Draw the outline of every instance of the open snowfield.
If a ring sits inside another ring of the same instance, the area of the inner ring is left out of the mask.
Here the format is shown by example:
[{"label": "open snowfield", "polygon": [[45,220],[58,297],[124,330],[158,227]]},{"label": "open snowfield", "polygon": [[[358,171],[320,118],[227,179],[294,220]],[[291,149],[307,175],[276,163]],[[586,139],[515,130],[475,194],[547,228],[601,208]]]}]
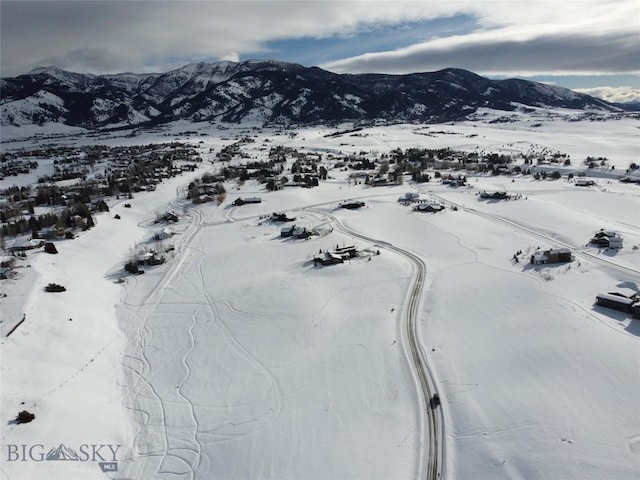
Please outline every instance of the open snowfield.
[{"label": "open snowfield", "polygon": [[[164,182],[154,192],[136,193],[129,208],[114,200],[110,212],[95,216],[96,226],[73,240],[56,242],[59,255],[30,251],[16,280],[0,280],[2,325],[1,363],[2,437],[0,479],[407,479],[422,476],[430,442],[425,409],[403,331],[415,269],[412,255],[424,262],[426,275],[416,316],[417,338],[443,404],[443,479],[637,479],[640,475],[640,321],[625,313],[594,306],[596,294],[609,291],[640,292],[640,187],[618,182],[616,177],[639,159],[638,120],[574,121],[541,113],[515,122],[487,124],[485,119],[456,124],[371,127],[352,134],[325,137],[338,129],[315,127],[289,131],[264,130],[243,126],[224,130],[201,124],[183,124],[133,137],[56,135],[37,142],[64,144],[128,144],[185,140],[184,130],[200,132],[186,139],[197,144],[205,161],[198,170]],[[418,147],[503,152],[558,151],[570,155],[572,166],[559,168],[563,173],[583,170],[597,181],[595,186],[580,187],[566,180],[535,180],[530,176],[469,176],[469,187],[452,188],[437,181],[373,188],[348,179],[349,170],[329,169],[330,178],[313,189],[291,188],[269,193],[256,181],[228,182],[225,202],[196,205],[185,200],[186,184],[215,167],[214,154],[238,135],[252,135],[256,142],[242,147],[255,158],[265,158],[270,145],[284,145],[325,156]],[[164,226],[152,223],[155,215],[168,209],[181,216],[162,245],[174,247],[164,265],[145,268],[145,275],[125,275],[122,267],[133,250],[145,245]],[[315,267],[312,258],[317,252],[354,244],[363,254],[343,264]],[[307,240],[280,237],[281,224],[267,218],[278,210],[295,217],[296,224],[322,233]],[[575,258],[571,263],[533,266],[528,259],[538,249],[569,247]],[[448,207],[437,214],[415,212],[396,200],[410,190]],[[586,246],[593,233],[603,228],[621,233],[625,246],[617,251]],[[46,461],[43,456],[61,444],[80,453],[79,461]],[[585,170],[581,163],[588,156],[607,156],[609,168]],[[504,190],[519,198],[506,201],[482,200],[478,192]],[[2,149],[20,148],[33,142],[9,131]],[[343,199],[361,199],[367,204],[356,211],[336,208]],[[16,424],[12,421],[23,408],[37,415],[32,423]],[[237,196],[262,196],[261,204],[232,206]],[[66,293],[44,293],[43,287],[52,281],[66,286]],[[26,321],[8,338],[6,332],[24,313]],[[101,472],[100,462],[117,462],[117,471]]]}]

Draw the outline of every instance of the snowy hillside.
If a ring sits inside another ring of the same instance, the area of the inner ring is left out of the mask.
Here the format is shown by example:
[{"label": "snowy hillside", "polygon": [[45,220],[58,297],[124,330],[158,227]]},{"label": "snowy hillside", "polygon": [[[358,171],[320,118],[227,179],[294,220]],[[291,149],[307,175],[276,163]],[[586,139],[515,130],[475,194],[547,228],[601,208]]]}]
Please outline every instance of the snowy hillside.
[{"label": "snowy hillside", "polygon": [[[417,478],[636,479],[640,474],[640,361],[640,321],[627,313],[595,305],[598,293],[640,294],[640,210],[638,185],[620,181],[637,159],[637,118],[586,121],[582,111],[519,106],[508,112],[481,107],[469,120],[436,125],[412,124],[355,128],[353,124],[263,129],[260,122],[240,124],[174,122],[149,131],[60,134],[26,138],[16,131],[3,135],[3,154],[50,143],[60,146],[141,145],[171,141],[194,144],[204,161],[195,169],[164,181],[154,190],[109,199],[109,211],[95,215],[95,226],[73,239],[56,241],[57,256],[36,248],[16,260],[16,276],[0,282],[3,333],[25,315],[25,321],[2,342],[2,459],[0,479],[247,479],[410,479]],[[185,197],[201,175],[268,160],[274,146],[287,154],[282,173],[293,180],[294,160],[313,158],[328,174],[310,189],[291,181],[270,192],[258,177],[224,179],[225,195],[197,204]],[[384,166],[392,173],[399,149],[407,155],[420,148],[437,153],[424,170],[430,180],[418,184],[407,171],[398,182],[364,183]],[[509,158],[493,173],[460,169],[463,161],[438,159],[437,152],[462,152],[473,158]],[[135,254],[163,251],[166,263],[142,267],[144,275],[127,274],[123,267]],[[600,229],[616,231],[623,239],[622,249],[601,248],[588,242]],[[572,261],[534,265],[530,261],[536,252],[569,248]],[[445,207],[437,213],[417,211],[403,197]],[[2,179],[2,189],[37,181],[27,175]],[[284,226],[314,233],[306,239],[283,235]],[[177,223],[154,223],[163,212],[175,212]],[[36,415],[28,424],[14,421],[22,409]],[[44,292],[50,281],[66,286],[65,293]],[[509,200],[484,199],[484,192],[505,192]],[[282,99],[274,94],[260,106],[270,110]],[[239,150],[231,159],[219,155],[233,145]],[[353,109],[362,106],[354,97],[341,96]],[[360,208],[341,208],[347,201],[364,203]],[[283,211],[290,223],[272,216]],[[444,181],[464,177],[464,185]]]}]

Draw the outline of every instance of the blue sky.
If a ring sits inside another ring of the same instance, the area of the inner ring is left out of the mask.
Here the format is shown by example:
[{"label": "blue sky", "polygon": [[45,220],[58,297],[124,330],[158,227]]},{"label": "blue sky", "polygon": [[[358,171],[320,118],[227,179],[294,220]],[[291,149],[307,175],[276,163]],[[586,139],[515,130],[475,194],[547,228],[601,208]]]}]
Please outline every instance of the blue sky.
[{"label": "blue sky", "polygon": [[[279,39],[267,42],[264,45],[275,58],[287,58],[292,61],[306,65],[319,65],[370,52],[387,51],[409,46],[429,39],[456,34],[464,34],[473,30],[476,26],[476,21],[472,16],[461,14],[432,20],[410,21],[387,25],[377,24],[361,27],[355,31],[324,38],[305,37],[292,39]],[[246,56],[264,56],[264,52],[247,52]]]},{"label": "blue sky", "polygon": [[56,1],[3,0],[0,4],[0,56],[2,77],[16,76],[37,67],[54,65],[69,70],[86,73],[155,72],[171,70],[192,62],[226,60],[239,61],[256,58],[267,58],[318,66],[339,73],[410,73],[452,67],[464,68],[492,78],[518,77],[547,82],[576,89],[606,88],[612,94],[640,90],[640,3],[636,0],[521,0],[321,1],[130,1],[114,0]]}]

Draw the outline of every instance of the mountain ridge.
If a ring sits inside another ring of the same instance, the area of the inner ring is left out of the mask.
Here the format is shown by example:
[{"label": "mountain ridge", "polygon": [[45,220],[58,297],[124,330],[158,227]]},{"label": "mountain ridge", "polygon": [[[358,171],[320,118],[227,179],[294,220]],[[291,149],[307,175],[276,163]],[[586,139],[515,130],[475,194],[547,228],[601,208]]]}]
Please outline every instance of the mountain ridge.
[{"label": "mountain ridge", "polygon": [[563,88],[519,79],[493,80],[459,68],[399,75],[385,74],[337,74],[319,68],[273,60],[249,60],[242,62],[192,63],[167,72],[143,74],[130,73],[99,75],[70,72],[56,67],[41,67],[21,76],[0,79],[0,125],[40,125],[51,122],[92,129],[161,124],[176,120],[238,122],[250,120],[279,124],[305,124],[333,121],[381,120],[390,121],[415,121],[431,123],[462,119],[482,107],[512,112],[517,104],[535,107],[553,107],[612,112],[624,110],[621,106]]}]

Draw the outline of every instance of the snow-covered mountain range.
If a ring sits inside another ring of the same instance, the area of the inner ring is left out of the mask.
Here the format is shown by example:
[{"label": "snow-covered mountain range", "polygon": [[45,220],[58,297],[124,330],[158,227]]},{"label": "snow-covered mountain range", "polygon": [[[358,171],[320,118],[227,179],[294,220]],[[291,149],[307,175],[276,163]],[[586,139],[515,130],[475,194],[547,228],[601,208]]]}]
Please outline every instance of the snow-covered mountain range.
[{"label": "snow-covered mountain range", "polygon": [[244,120],[262,121],[266,123],[295,124],[351,120],[379,120],[436,122],[460,119],[482,107],[508,111],[515,109],[517,105],[559,107],[584,110],[619,111],[621,107],[590,96],[559,87],[518,79],[492,80],[464,70],[451,68],[433,72],[398,75],[379,74],[339,75],[318,68],[276,61],[251,60],[239,63],[225,62],[190,64],[168,73],[99,75],[72,73],[55,67],[39,68],[18,77],[0,79],[0,105],[1,125],[40,125],[53,122],[93,129],[137,125],[154,125],[176,120],[237,122]]}]

